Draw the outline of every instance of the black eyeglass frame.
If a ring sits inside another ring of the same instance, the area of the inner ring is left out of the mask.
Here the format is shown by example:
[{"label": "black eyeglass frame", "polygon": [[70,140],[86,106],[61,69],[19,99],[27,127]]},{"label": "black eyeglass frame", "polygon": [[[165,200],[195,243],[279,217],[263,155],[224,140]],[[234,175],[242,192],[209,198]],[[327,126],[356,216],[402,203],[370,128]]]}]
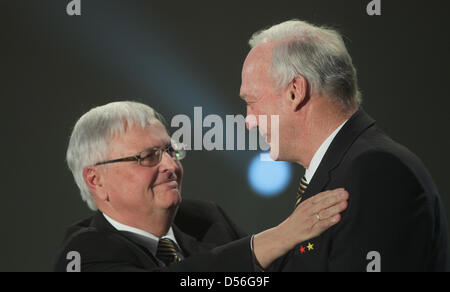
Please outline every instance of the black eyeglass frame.
[{"label": "black eyeglass frame", "polygon": [[[173,146],[172,144],[168,144],[165,148],[156,147],[152,147],[144,150],[138,153],[137,155],[123,158],[117,159],[101,162],[96,163],[94,166],[104,165],[106,164],[122,162],[137,161],[141,166],[148,167],[152,167],[158,165],[161,161],[163,152],[168,152],[168,150],[173,149],[171,150],[175,153],[175,157],[169,153],[168,153],[171,157],[177,159],[175,160],[179,161],[185,158],[186,154],[186,150],[184,149],[176,150]],[[143,166],[142,161],[148,158],[148,154],[146,157],[142,157],[142,153],[147,152],[156,151],[154,150],[158,150],[158,159],[156,163],[149,165],[144,165]]]}]

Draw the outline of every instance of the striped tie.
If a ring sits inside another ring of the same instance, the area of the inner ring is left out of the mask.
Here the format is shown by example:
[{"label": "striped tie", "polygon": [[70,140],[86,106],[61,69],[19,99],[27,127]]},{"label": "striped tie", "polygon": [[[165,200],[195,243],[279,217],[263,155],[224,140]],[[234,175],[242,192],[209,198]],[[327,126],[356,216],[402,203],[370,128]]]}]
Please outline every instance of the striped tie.
[{"label": "striped tie", "polygon": [[159,241],[156,256],[159,259],[163,262],[164,262],[166,266],[168,266],[172,263],[178,262],[181,261],[181,258],[177,251],[177,247],[176,249],[175,244],[171,239],[165,238],[161,238]]},{"label": "striped tie", "polygon": [[308,187],[308,182],[307,182],[305,177],[303,176],[300,181],[297,193],[297,198],[295,206],[296,207],[301,203],[302,197]]}]

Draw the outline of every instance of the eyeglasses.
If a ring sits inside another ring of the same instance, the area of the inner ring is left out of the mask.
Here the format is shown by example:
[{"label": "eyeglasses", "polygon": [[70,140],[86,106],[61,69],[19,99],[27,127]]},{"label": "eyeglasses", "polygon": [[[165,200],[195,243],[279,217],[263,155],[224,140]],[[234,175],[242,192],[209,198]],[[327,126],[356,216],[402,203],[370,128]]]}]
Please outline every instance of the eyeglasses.
[{"label": "eyeglasses", "polygon": [[96,163],[95,166],[113,163],[131,161],[137,161],[141,166],[150,167],[154,166],[160,163],[162,156],[163,152],[167,153],[174,159],[179,161],[186,157],[186,152],[185,148],[183,144],[173,143],[173,142],[164,148],[154,147],[147,149],[141,152],[134,156],[118,159],[102,162]]}]

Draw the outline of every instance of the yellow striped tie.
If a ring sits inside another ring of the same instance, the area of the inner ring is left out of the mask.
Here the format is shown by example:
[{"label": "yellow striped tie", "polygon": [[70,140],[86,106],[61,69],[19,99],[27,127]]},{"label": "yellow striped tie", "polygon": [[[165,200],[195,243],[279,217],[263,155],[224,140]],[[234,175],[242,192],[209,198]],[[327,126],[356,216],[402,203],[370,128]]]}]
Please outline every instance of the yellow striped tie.
[{"label": "yellow striped tie", "polygon": [[297,198],[295,206],[296,207],[300,204],[303,196],[305,192],[308,187],[308,182],[307,182],[305,177],[303,176],[300,181],[297,193]]},{"label": "yellow striped tie", "polygon": [[162,261],[168,266],[172,263],[178,262],[181,261],[181,258],[177,251],[177,247],[176,249],[175,244],[171,239],[165,238],[161,238],[158,243],[157,254],[156,252],[156,257]]}]

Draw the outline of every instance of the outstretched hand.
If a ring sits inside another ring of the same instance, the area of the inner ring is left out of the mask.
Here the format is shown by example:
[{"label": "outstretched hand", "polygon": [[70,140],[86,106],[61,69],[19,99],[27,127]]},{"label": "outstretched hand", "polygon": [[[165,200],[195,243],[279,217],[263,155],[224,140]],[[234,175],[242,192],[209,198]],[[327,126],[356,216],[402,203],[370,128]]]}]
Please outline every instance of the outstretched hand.
[{"label": "outstretched hand", "polygon": [[285,225],[282,227],[286,228],[286,233],[291,238],[288,242],[292,242],[292,248],[297,244],[310,239],[316,237],[326,230],[340,221],[341,217],[340,213],[346,209],[348,205],[347,201],[349,197],[348,192],[343,189],[335,189],[337,190],[326,191],[318,194],[299,204],[299,205],[287,220],[285,220],[280,226]]},{"label": "outstretched hand", "polygon": [[326,230],[340,221],[341,217],[340,213],[347,208],[349,195],[343,188],[320,193],[299,204],[293,213],[284,221],[278,226],[255,235],[254,240],[254,254],[259,264],[262,268],[268,267],[273,261],[286,253],[300,243],[316,237]]}]

